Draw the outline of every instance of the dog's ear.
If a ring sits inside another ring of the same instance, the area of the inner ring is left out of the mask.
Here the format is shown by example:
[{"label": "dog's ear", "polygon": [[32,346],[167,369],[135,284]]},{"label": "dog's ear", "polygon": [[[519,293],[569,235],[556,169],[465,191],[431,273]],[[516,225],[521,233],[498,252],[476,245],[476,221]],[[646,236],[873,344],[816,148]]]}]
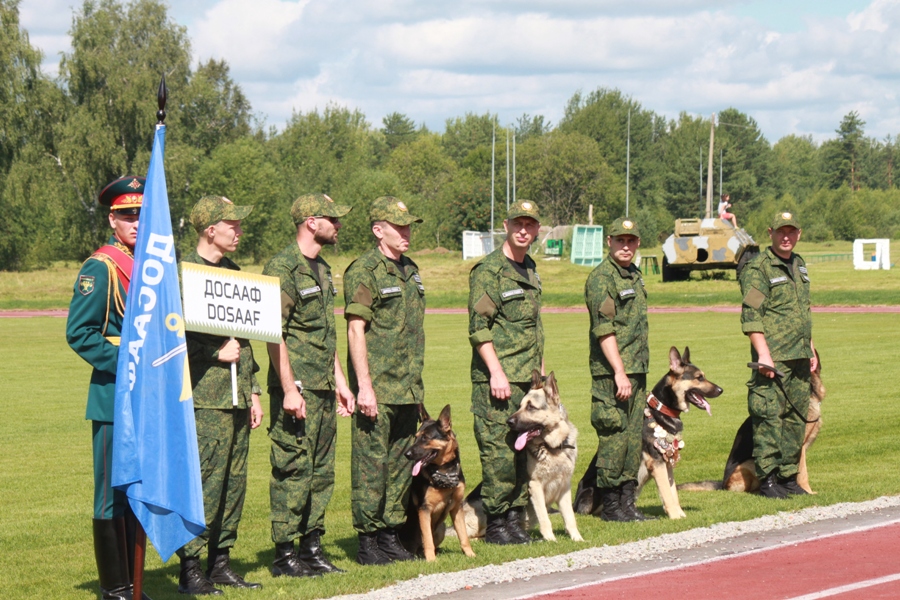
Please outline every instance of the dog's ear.
[{"label": "dog's ear", "polygon": [[686,346],[683,354],[682,355],[682,361],[683,365],[686,365],[691,363],[690,358],[690,354],[689,347]]},{"label": "dog's ear", "polygon": [[669,365],[670,371],[676,372],[680,372],[682,368],[682,358],[678,351],[676,347],[672,346],[669,353]]},{"label": "dog's ear", "polygon": [[547,377],[543,385],[543,388],[548,399],[552,404],[559,404],[559,396],[557,383],[555,378],[555,374],[552,370]]},{"label": "dog's ear", "polygon": [[451,416],[451,407],[448,403],[442,410],[439,416],[438,421],[442,431],[445,433],[449,433],[452,429]]},{"label": "dog's ear", "polygon": [[431,418],[430,417],[423,403],[418,403],[418,410],[420,421],[424,423]]},{"label": "dog's ear", "polygon": [[532,376],[532,385],[531,389],[540,389],[543,387],[541,374],[537,369],[533,369]]}]

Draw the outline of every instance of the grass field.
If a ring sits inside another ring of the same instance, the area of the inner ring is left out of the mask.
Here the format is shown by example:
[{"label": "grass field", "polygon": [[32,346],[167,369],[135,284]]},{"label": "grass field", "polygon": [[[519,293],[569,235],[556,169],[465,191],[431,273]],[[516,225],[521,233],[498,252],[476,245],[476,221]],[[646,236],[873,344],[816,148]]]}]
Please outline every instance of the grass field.
[{"label": "grass field", "polygon": [[[268,520],[268,440],[262,429],[252,435],[248,494],[239,539],[233,555],[237,569],[265,586],[261,593],[228,591],[228,597],[264,599],[326,597],[342,593],[365,591],[419,575],[577,550],[589,545],[614,544],[725,521],[744,520],[781,511],[900,493],[896,467],[894,428],[900,423],[900,408],[895,395],[900,323],[897,315],[859,314],[816,314],[814,325],[816,344],[822,356],[824,382],[828,389],[821,436],[809,455],[811,482],[819,495],[780,501],[722,492],[684,493],[681,500],[688,517],[680,522],[663,519],[648,523],[608,524],[587,516],[577,518],[586,545],[567,540],[559,516],[552,517],[560,542],[509,548],[475,543],[476,558],[468,560],[450,538],[435,564],[417,562],[381,567],[360,567],[354,563],[356,543],[349,516],[349,421],[340,420],[336,488],[327,516],[326,551],[348,574],[311,580],[273,579],[267,571],[273,557]],[[9,394],[7,419],[0,426],[0,507],[0,598],[11,600],[30,598],[95,598],[97,585],[91,538],[91,490],[90,424],[83,419],[89,367],[67,348],[64,339],[65,319],[45,318],[0,319],[0,360],[5,364],[3,382]],[[736,314],[651,314],[651,381],[662,375],[669,345],[690,346],[693,360],[726,392],[713,402],[712,417],[696,410],[686,415],[686,444],[676,476],[680,482],[719,478],[736,429],[746,416],[747,345]],[[427,315],[426,404],[433,414],[450,402],[462,449],[463,466],[470,486],[481,480],[469,406],[468,366],[470,353],[464,315]],[[587,367],[587,314],[548,314],[543,317],[547,334],[546,365],[558,375],[562,398],[581,434],[578,478],[597,445],[589,420],[589,375]],[[148,552],[146,589],[155,600],[177,599],[177,559],[164,566],[153,550]],[[638,503],[644,511],[660,517],[662,511],[651,481]],[[842,277],[892,275],[895,273],[855,273],[851,270]],[[260,344],[256,355],[265,370],[267,357]],[[899,284],[895,277],[883,285],[889,289]],[[699,282],[733,287],[735,282]],[[347,345],[343,337],[338,341],[343,356]]]},{"label": "grass field", "polygon": [[[851,242],[834,242],[819,244],[807,244],[800,242],[797,250],[810,261],[809,269],[813,282],[812,292],[813,302],[818,305],[877,305],[896,304],[900,295],[900,269],[885,271],[854,271],[852,261],[813,262],[816,258],[839,254],[846,255],[852,251]],[[0,271],[0,309],[38,309],[67,308],[70,299],[79,264],[56,264],[45,270],[22,273]],[[733,271],[714,274],[694,272],[690,281],[662,284],[660,274],[645,273],[651,306],[737,305],[741,300]],[[412,255],[420,267],[427,292],[428,306],[432,308],[465,307],[467,302],[467,275],[474,261],[462,261],[459,253],[421,253]],[[539,260],[538,268],[543,282],[543,302],[545,306],[583,306],[583,285],[591,268],[571,264],[568,260],[554,261]],[[343,292],[341,275],[353,257],[334,255],[327,250],[324,255],[332,266],[339,293]],[[643,255],[656,255],[661,262],[661,248],[644,248]],[[900,261],[900,246],[893,244],[892,262]],[[262,265],[242,265],[250,272],[261,272]],[[338,305],[342,305],[342,298],[338,298]]]}]

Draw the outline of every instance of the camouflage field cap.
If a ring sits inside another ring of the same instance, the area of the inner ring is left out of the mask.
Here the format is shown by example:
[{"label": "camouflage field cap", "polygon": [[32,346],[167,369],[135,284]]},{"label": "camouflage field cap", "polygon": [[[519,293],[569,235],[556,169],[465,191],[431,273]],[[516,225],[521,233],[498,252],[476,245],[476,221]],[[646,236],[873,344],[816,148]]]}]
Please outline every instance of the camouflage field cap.
[{"label": "camouflage field cap", "polygon": [[408,208],[403,202],[396,198],[391,196],[383,196],[374,200],[370,208],[369,214],[371,222],[380,221],[386,221],[394,225],[403,226],[424,222],[421,218],[412,215],[408,212]]},{"label": "camouflage field cap", "polygon": [[799,222],[793,213],[785,211],[786,212],[780,212],[776,214],[770,226],[770,228],[774,231],[781,227],[788,226],[792,226],[798,229],[801,229]]},{"label": "camouflage field cap", "polygon": [[538,208],[536,204],[529,200],[518,200],[509,207],[506,219],[510,221],[516,218],[524,216],[532,218],[540,223],[540,216]]},{"label": "camouflage field cap", "polygon": [[191,223],[198,233],[222,220],[244,220],[253,210],[253,205],[236,205],[230,200],[221,196],[204,196],[193,207],[190,218]]},{"label": "camouflage field cap", "polygon": [[629,218],[621,217],[613,222],[608,230],[607,235],[613,237],[623,235],[632,235],[640,238],[640,234],[638,226],[636,222]]},{"label": "camouflage field cap", "polygon": [[138,176],[127,176],[115,180],[107,185],[100,193],[98,200],[101,205],[109,207],[111,211],[116,211],[121,214],[139,214],[142,204],[145,182],[145,178]]},{"label": "camouflage field cap", "polygon": [[320,194],[309,194],[298,197],[291,206],[290,213],[295,225],[300,223],[309,217],[330,217],[339,218],[344,216],[352,210],[352,206],[336,204],[328,195],[319,193]]}]

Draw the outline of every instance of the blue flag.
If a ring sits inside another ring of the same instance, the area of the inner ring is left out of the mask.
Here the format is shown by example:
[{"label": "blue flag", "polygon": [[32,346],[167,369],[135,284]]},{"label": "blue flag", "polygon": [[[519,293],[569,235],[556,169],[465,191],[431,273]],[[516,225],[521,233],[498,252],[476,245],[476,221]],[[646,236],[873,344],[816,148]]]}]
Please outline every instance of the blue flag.
[{"label": "blue flag", "polygon": [[199,459],[178,276],[164,169],[165,126],[159,125],[156,130],[140,216],[130,290],[126,302],[117,370],[112,477],[112,485],[126,493],[131,507],[164,562],[177,550],[204,531],[205,521]]}]

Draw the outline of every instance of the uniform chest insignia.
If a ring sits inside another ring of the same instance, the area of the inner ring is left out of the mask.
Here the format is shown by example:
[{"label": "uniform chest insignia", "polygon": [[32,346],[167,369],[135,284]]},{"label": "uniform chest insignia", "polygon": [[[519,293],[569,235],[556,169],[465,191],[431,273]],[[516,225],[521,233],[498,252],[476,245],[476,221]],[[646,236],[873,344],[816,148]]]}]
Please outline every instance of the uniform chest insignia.
[{"label": "uniform chest insignia", "polygon": [[320,286],[314,286],[312,287],[303,289],[299,291],[300,296],[303,297],[321,292]]},{"label": "uniform chest insignia", "polygon": [[94,289],[95,285],[95,276],[81,275],[79,278],[78,287],[79,291],[82,295],[86,296],[92,293]]},{"label": "uniform chest insignia", "polygon": [[799,266],[798,269],[803,275],[808,275],[808,271],[806,267],[804,266]]},{"label": "uniform chest insignia", "polygon": [[422,283],[420,275],[418,273],[414,273],[413,275],[413,279],[414,279],[416,283],[420,284]]},{"label": "uniform chest insignia", "polygon": [[525,291],[521,288],[509,290],[501,293],[501,297],[504,299],[508,299],[514,297],[520,296],[524,296]]},{"label": "uniform chest insignia", "polygon": [[330,273],[327,275],[332,293],[336,296],[337,295],[337,291],[336,287],[333,282],[332,276]]},{"label": "uniform chest insignia", "polygon": [[636,295],[635,291],[633,288],[629,288],[621,291],[619,293],[620,298],[626,298],[631,297]]},{"label": "uniform chest insignia", "polygon": [[394,286],[392,287],[382,288],[379,293],[383,296],[387,295],[400,294],[403,290],[398,286]]},{"label": "uniform chest insignia", "polygon": [[787,277],[785,276],[778,276],[780,277],[771,278],[770,281],[770,285],[778,285],[787,282]]}]

